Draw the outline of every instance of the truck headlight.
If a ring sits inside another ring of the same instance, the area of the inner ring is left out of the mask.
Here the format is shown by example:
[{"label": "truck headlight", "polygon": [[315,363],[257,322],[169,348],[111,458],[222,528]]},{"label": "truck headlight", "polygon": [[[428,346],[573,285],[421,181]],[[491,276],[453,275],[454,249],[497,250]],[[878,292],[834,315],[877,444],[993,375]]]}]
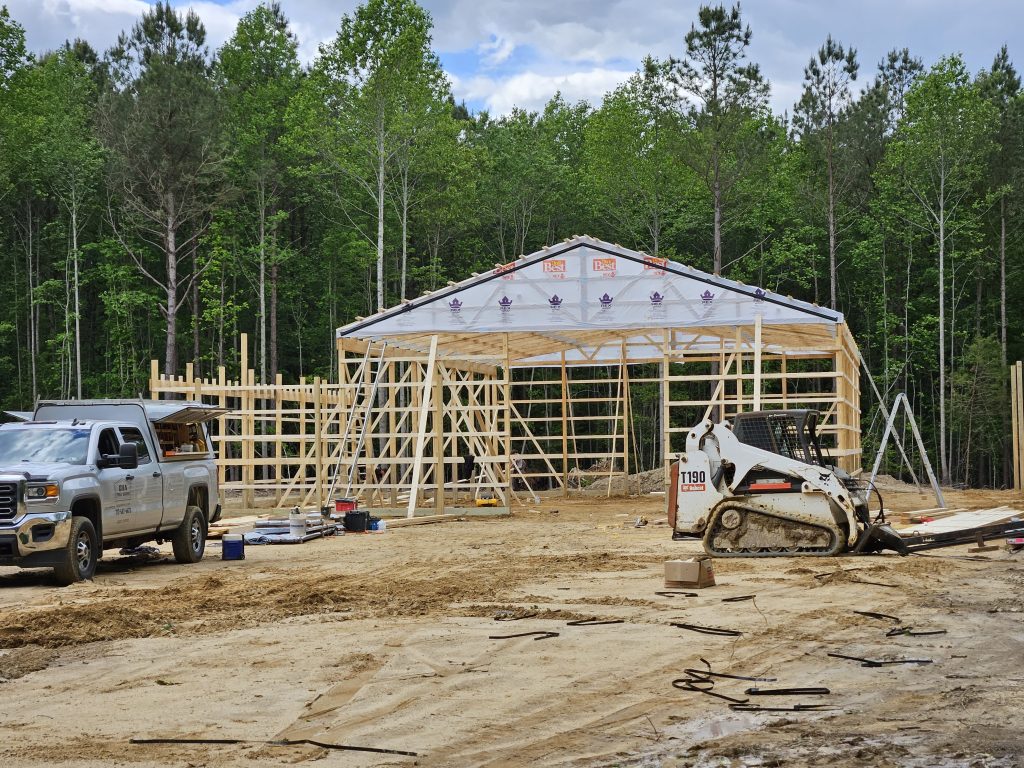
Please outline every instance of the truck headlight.
[{"label": "truck headlight", "polygon": [[42,484],[35,484],[27,486],[25,494],[27,501],[43,501],[59,497],[59,483],[44,483]]}]

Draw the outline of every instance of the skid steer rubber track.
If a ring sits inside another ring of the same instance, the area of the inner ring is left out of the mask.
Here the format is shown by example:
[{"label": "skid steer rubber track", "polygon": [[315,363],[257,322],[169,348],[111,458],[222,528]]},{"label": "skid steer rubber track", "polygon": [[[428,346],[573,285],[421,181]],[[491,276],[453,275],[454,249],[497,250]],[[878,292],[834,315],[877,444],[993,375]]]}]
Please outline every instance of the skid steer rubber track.
[{"label": "skid steer rubber track", "polygon": [[758,557],[825,556],[836,555],[844,549],[845,539],[841,530],[833,524],[786,516],[752,505],[736,502],[725,502],[715,509],[703,540],[705,551],[714,557]]}]

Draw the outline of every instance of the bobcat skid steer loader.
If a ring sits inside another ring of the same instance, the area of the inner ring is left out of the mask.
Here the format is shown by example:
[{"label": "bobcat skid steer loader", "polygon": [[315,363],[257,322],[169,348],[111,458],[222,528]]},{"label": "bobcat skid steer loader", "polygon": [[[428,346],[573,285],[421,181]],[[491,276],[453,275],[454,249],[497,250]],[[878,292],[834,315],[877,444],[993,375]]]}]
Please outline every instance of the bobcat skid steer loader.
[{"label": "bobcat skid steer loader", "polygon": [[721,424],[706,420],[687,433],[686,450],[672,466],[668,500],[668,520],[673,529],[673,538],[702,538],[705,550],[716,557],[828,556],[846,552],[873,552],[888,548],[906,555],[905,541],[885,522],[880,503],[874,522],[868,507],[868,486],[840,469],[825,462],[817,434],[818,411],[810,410],[744,412]]}]

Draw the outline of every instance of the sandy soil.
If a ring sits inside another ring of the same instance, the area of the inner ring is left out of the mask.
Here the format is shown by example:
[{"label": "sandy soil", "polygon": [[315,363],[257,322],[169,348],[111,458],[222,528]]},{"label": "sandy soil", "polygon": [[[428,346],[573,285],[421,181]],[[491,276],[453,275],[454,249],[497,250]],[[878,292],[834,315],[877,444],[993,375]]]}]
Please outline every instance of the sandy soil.
[{"label": "sandy soil", "polygon": [[[1017,719],[1024,687],[1024,555],[997,551],[967,558],[965,546],[930,556],[715,561],[717,585],[693,596],[663,595],[663,560],[698,553],[698,543],[671,542],[659,499],[550,499],[504,518],[414,527],[287,546],[248,547],[245,562],[222,562],[213,542],[204,561],[192,567],[111,557],[93,582],[58,589],[47,572],[0,569],[0,758],[4,765],[253,766],[312,762],[324,766],[584,765],[589,766],[1014,766],[1023,764],[1024,742]],[[762,706],[823,703],[835,709],[774,714],[733,712],[722,699],[671,685],[703,659],[717,672],[778,679],[773,684],[718,679],[713,692],[743,698],[746,687],[827,686],[828,696],[748,697]],[[1024,507],[1024,498],[1005,493],[956,493],[951,505]],[[944,635],[886,637],[892,623],[855,614],[854,609],[892,614],[916,630],[946,629]],[[930,659],[931,664],[870,667],[827,656],[829,651],[879,660]],[[266,742],[300,740],[416,753],[417,757]],[[131,744],[130,738],[241,739],[241,744]],[[673,627],[671,621],[737,630],[740,637],[708,635]],[[933,506],[915,492],[901,492],[886,501],[904,509]],[[492,639],[490,635],[553,631],[557,637]],[[571,627],[571,619],[621,619],[622,623]],[[645,528],[630,527],[641,513],[653,522]]]}]

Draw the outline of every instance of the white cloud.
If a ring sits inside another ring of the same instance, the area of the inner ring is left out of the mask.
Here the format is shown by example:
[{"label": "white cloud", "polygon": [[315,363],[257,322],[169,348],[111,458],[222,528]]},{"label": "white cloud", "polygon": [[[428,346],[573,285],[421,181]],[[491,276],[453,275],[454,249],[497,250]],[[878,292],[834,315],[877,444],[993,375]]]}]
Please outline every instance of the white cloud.
[{"label": "white cloud", "polygon": [[569,102],[584,101],[599,105],[604,95],[632,75],[632,71],[601,68],[595,68],[590,70],[559,74],[541,74],[533,72],[525,72],[502,78],[479,76],[463,80],[451,76],[454,94],[457,100],[478,101],[483,103],[492,115],[508,114],[515,107],[535,111],[540,111],[557,91]]},{"label": "white cloud", "polygon": [[[634,71],[646,54],[661,58],[683,54],[684,37],[696,17],[701,0],[640,2],[625,0],[421,0],[434,19],[434,47],[441,53],[460,54],[458,98],[470,98],[496,112],[507,111],[514,104],[537,109],[560,87],[568,98],[596,99]],[[928,65],[947,53],[962,50],[972,71],[988,66],[999,47],[1024,25],[1024,4],[1018,0],[985,0],[966,4],[963,0],[862,0],[858,3],[823,2],[819,0],[758,0],[743,4],[744,19],[753,29],[750,57],[773,83],[772,106],[778,112],[792,108],[807,61],[828,34],[858,49],[862,69],[857,87],[871,79],[876,64],[891,48],[907,46]],[[66,40],[81,36],[102,52],[115,42],[119,32],[129,29],[152,4],[143,0],[0,0],[26,29],[29,48],[37,53],[58,47]],[[353,12],[360,0],[280,0],[298,38],[300,57],[305,64],[312,62],[321,43],[335,38],[342,14]],[[205,22],[211,52],[229,39],[240,16],[257,4],[258,0],[171,0],[177,8],[193,7]],[[1010,55],[1024,56],[1018,45]]]},{"label": "white cloud", "polygon": [[480,43],[477,48],[477,52],[482,58],[482,62],[487,66],[492,67],[507,61],[515,50],[516,45],[510,38],[493,35],[490,40]]}]

